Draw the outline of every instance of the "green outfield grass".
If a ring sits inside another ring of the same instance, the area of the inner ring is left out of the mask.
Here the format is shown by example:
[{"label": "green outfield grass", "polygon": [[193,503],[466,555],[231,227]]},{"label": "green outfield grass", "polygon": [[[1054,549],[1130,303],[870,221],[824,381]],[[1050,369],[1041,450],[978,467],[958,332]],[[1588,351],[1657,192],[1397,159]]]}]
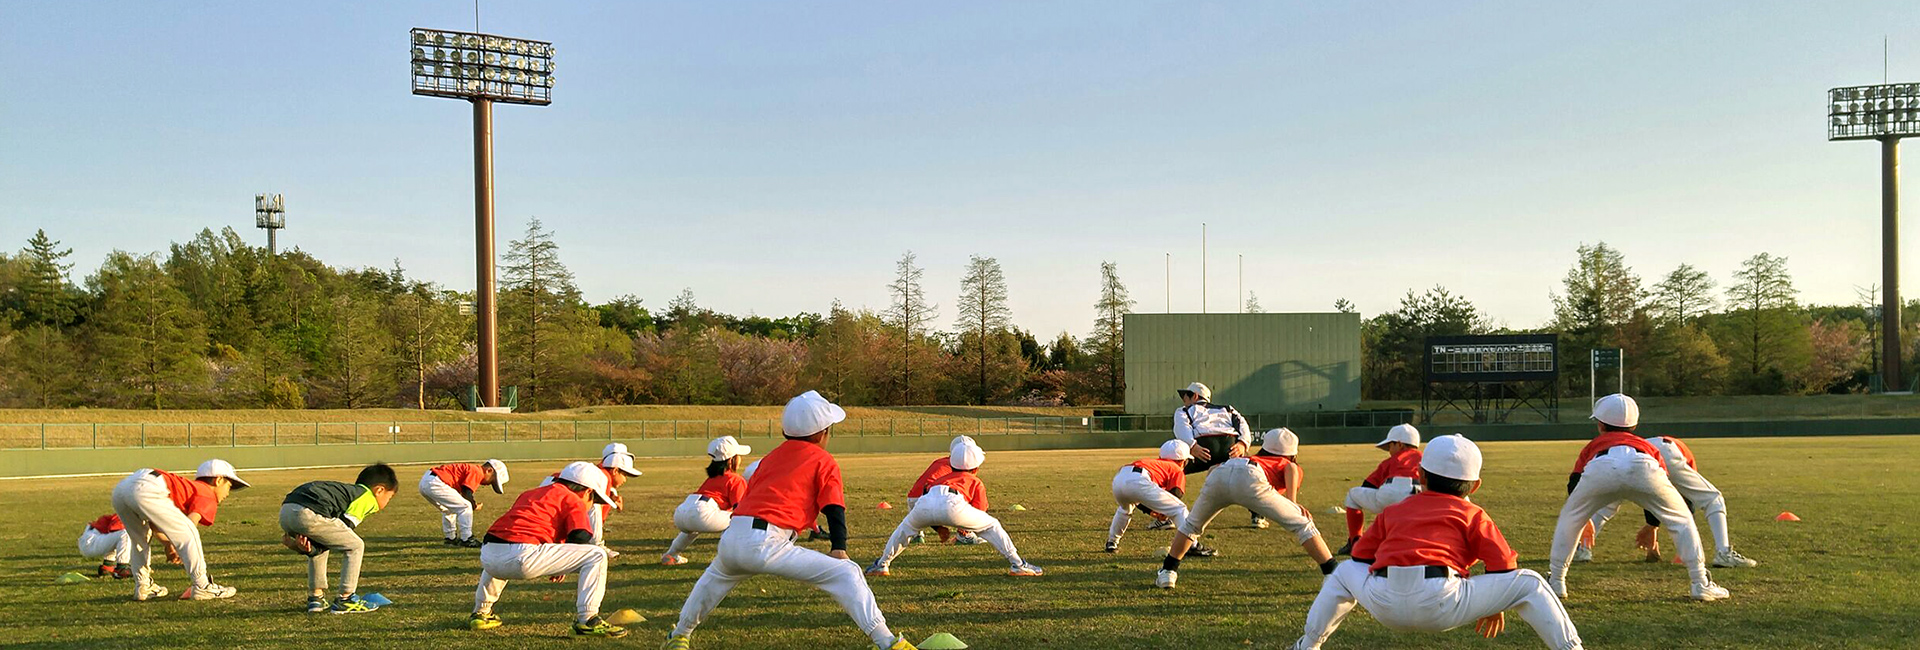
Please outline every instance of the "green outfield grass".
[{"label": "green outfield grass", "polygon": [[[403,467],[401,495],[361,527],[370,547],[362,592],[382,592],[397,603],[377,613],[348,616],[303,614],[304,560],[281,549],[275,513],[287,489],[318,477],[350,481],[354,469],[252,472],[255,488],[235,494],[206,533],[213,578],[240,590],[235,600],[211,602],[131,602],[131,584],[109,580],[57,587],[52,580],[66,570],[92,571],[73,546],[84,523],[108,511],[108,489],[118,478],[0,481],[9,524],[0,530],[0,642],[18,648],[166,647],[658,647],[715,546],[703,539],[688,554],[693,564],[665,568],[653,564],[671,536],[670,511],[701,479],[699,459],[642,460],[646,474],[624,489],[631,508],[610,521],[612,546],[626,555],[615,561],[605,611],[632,608],[649,618],[623,640],[569,640],[573,584],[513,583],[496,609],[508,625],[479,634],[463,628],[478,571],[476,551],[441,547],[437,517],[412,488],[423,467]],[[1589,648],[1914,648],[1913,613],[1920,610],[1920,524],[1911,515],[1920,504],[1920,436],[1805,439],[1704,439],[1692,443],[1704,474],[1728,493],[1735,544],[1761,566],[1715,573],[1734,599],[1710,604],[1690,603],[1680,566],[1642,563],[1631,542],[1633,511],[1602,535],[1595,563],[1574,567],[1568,606]],[[1141,450],[991,452],[982,473],[995,509],[1028,559],[1049,572],[1039,579],[1009,578],[1002,560],[987,546],[916,546],[894,563],[895,575],[871,581],[891,625],[915,639],[947,631],[978,648],[1277,648],[1295,639],[1321,578],[1283,530],[1251,530],[1243,510],[1227,510],[1208,535],[1223,555],[1186,562],[1178,591],[1159,592],[1150,586],[1167,533],[1146,531],[1139,516],[1117,556],[1100,552],[1112,506],[1108,482],[1116,467],[1151,453]],[[861,648],[866,642],[825,594],[795,583],[763,577],[743,583],[694,637],[696,648]],[[1487,444],[1486,484],[1476,498],[1503,528],[1527,568],[1541,570],[1577,442]],[[875,510],[882,499],[904,507],[903,491],[931,456],[843,456],[857,561],[870,561],[905,509]],[[1302,498],[1336,539],[1342,520],[1326,512],[1382,455],[1364,446],[1309,446],[1302,450],[1308,477]],[[1538,639],[1515,617],[1498,640],[1484,641],[1465,628],[1442,635],[1397,634],[1356,611],[1328,648],[1538,648]],[[516,462],[512,468],[520,489],[558,465]],[[477,519],[484,528],[512,497],[487,494]],[[186,583],[178,567],[159,566],[158,579],[177,593]],[[1772,521],[1784,509],[1800,515],[1798,524]]]}]

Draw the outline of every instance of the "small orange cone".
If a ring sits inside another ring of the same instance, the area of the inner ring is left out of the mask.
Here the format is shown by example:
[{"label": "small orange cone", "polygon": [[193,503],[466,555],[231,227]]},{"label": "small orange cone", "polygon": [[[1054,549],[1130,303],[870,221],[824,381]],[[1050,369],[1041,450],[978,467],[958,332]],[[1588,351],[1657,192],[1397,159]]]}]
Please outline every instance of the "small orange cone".
[{"label": "small orange cone", "polygon": [[1783,512],[1775,518],[1776,521],[1795,522],[1800,521],[1800,518],[1791,512]]},{"label": "small orange cone", "polygon": [[885,501],[882,501],[877,504],[876,508],[883,510],[891,509],[894,507],[891,504]]},{"label": "small orange cone", "polygon": [[1684,563],[1682,561],[1677,554],[1673,558],[1671,563],[1676,565]]}]

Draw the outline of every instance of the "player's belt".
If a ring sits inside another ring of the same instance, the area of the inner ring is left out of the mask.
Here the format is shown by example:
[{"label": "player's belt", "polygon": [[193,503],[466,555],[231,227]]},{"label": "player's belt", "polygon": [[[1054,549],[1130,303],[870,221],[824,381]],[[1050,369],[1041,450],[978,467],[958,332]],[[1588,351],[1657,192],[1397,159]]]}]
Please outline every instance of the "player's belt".
[{"label": "player's belt", "polygon": [[1137,473],[1146,473],[1146,470],[1144,468],[1137,466],[1130,466],[1129,468],[1132,472]]},{"label": "player's belt", "polygon": [[[700,495],[698,500],[704,502],[713,502],[713,497],[706,495]],[[757,528],[765,529],[762,526]]]},{"label": "player's belt", "polygon": [[[768,531],[770,524],[766,520],[756,517],[754,517],[752,521],[752,528],[757,530]],[[789,540],[793,539],[797,537],[797,533],[789,533]]]},{"label": "player's belt", "polygon": [[[1429,579],[1434,578],[1449,578],[1455,575],[1452,568],[1444,566],[1424,566],[1419,568],[1424,569],[1424,577]],[[1384,567],[1371,570],[1372,575],[1379,577],[1385,577],[1389,574],[1389,569],[1394,567]],[[1413,567],[1399,567],[1402,568],[1415,568]]]},{"label": "player's belt", "polygon": [[1197,438],[1213,437],[1232,436],[1238,437],[1238,434],[1234,432],[1224,432],[1222,433],[1211,433],[1194,436]]}]

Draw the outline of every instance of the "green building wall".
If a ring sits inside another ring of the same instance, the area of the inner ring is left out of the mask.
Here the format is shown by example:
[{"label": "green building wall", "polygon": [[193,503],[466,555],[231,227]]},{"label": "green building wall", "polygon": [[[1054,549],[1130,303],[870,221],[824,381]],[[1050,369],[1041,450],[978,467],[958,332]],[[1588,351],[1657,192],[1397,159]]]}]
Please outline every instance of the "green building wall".
[{"label": "green building wall", "polygon": [[1245,414],[1354,410],[1360,401],[1361,352],[1359,315],[1344,313],[1272,313],[1268,314],[1127,314],[1124,320],[1126,411],[1131,414],[1170,414],[1180,406],[1176,391],[1196,380],[1212,388],[1215,403],[1232,405]]}]

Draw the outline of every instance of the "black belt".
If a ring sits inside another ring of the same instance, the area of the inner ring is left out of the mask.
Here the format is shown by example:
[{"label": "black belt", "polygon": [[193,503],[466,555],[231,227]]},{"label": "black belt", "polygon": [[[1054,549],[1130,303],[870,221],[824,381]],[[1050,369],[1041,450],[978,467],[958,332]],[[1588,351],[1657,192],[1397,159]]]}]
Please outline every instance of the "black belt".
[{"label": "black belt", "polygon": [[[1424,566],[1425,573],[1424,578],[1446,578],[1453,577],[1455,573],[1452,568],[1443,566]],[[1375,576],[1384,577],[1388,576],[1388,567],[1373,569],[1371,573]]]},{"label": "black belt", "polygon": [[[713,502],[713,497],[705,495],[701,495],[698,500],[705,502]],[[763,529],[765,527],[760,527]]]},{"label": "black belt", "polygon": [[1146,469],[1136,466],[1130,466],[1131,470],[1136,473],[1146,473]]},{"label": "black belt", "polygon": [[164,476],[162,472],[158,470],[150,470],[150,476],[157,477],[162,477]]}]

